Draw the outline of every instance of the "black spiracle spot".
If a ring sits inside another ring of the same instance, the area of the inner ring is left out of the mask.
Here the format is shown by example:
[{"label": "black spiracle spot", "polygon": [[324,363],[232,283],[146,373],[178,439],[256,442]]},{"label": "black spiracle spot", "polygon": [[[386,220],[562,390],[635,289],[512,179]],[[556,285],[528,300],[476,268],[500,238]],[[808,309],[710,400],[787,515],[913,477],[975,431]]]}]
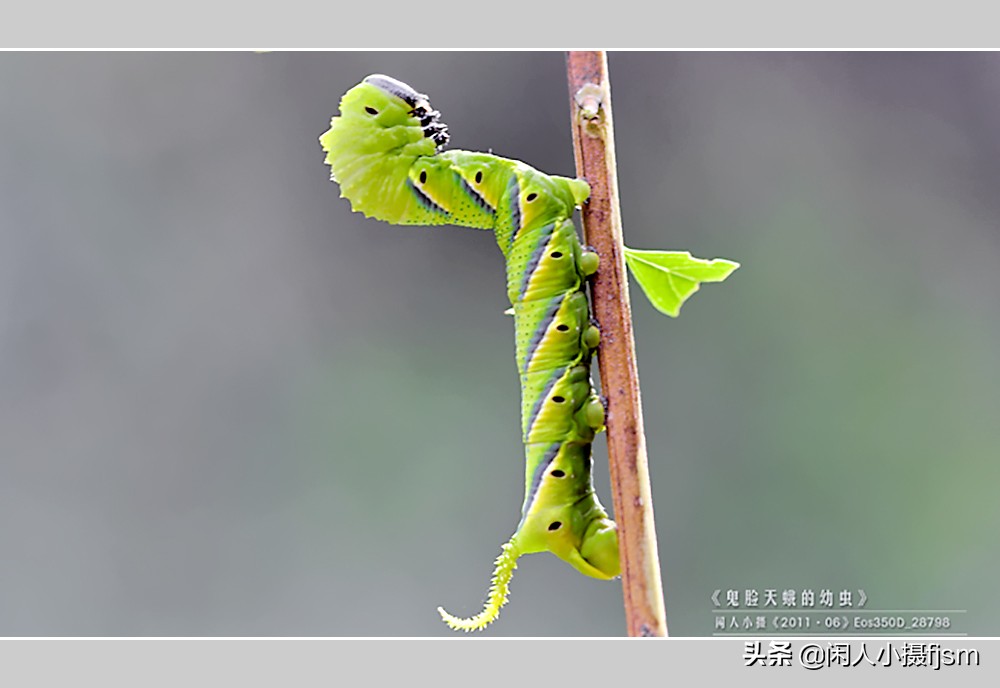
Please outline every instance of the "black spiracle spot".
[{"label": "black spiracle spot", "polygon": [[559,251],[553,251],[550,255],[550,257],[554,259],[558,259],[562,257],[563,253]]},{"label": "black spiracle spot", "polygon": [[370,115],[374,116],[378,115],[378,110],[372,107],[366,105],[365,110]]},{"label": "black spiracle spot", "polygon": [[570,329],[568,325],[564,324],[560,324],[555,328],[559,331],[562,332],[566,332]]},{"label": "black spiracle spot", "polygon": [[550,472],[551,477],[552,476],[558,478],[564,477],[566,475],[565,472],[559,469],[556,469]]},{"label": "black spiracle spot", "polygon": [[422,184],[426,183],[427,179],[427,174],[425,170],[420,171],[419,179],[421,184]]},{"label": "black spiracle spot", "polygon": [[537,197],[536,193],[532,192],[527,195],[525,200],[527,201],[525,202],[530,202],[534,201]]},{"label": "black spiracle spot", "polygon": [[565,402],[565,398],[557,395],[558,396],[554,396],[550,399],[555,403],[561,403]]},{"label": "black spiracle spot", "polygon": [[478,184],[482,183],[483,178],[483,174],[481,170],[476,172],[475,178],[475,182]]},{"label": "black spiracle spot", "polygon": [[550,531],[554,531],[559,529],[562,525],[563,524],[559,521],[554,521],[548,526],[548,530]]}]

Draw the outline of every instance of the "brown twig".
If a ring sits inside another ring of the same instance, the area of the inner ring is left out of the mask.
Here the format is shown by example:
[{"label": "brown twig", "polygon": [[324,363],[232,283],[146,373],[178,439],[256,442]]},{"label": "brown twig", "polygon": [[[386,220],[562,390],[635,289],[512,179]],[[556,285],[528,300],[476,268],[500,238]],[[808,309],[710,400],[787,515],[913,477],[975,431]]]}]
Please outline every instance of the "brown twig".
[{"label": "brown twig", "polygon": [[614,511],[618,526],[627,630],[630,636],[667,636],[667,631],[644,435],[619,206],[609,80],[606,56],[602,51],[568,52],[567,65],[577,175],[589,181],[592,195],[582,211],[585,240],[600,254],[600,267],[591,284],[593,309],[602,332],[598,358],[602,389],[608,400],[607,435]]}]

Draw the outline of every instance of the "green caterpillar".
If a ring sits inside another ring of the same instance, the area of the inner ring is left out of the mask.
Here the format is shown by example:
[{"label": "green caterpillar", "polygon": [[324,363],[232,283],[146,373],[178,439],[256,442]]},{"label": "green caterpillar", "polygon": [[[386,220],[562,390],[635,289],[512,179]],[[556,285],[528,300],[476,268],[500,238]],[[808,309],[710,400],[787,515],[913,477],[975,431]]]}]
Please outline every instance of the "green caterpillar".
[{"label": "green caterpillar", "polygon": [[[444,621],[455,630],[479,630],[495,620],[507,600],[510,580],[520,555],[549,550],[588,576],[611,580],[620,574],[617,526],[599,502],[592,481],[591,444],[604,425],[605,406],[590,381],[590,362],[601,335],[591,319],[585,279],[598,270],[598,255],[582,246],[571,218],[575,208],[587,200],[590,190],[586,181],[544,174],[524,163],[490,154],[458,150],[442,151],[450,136],[426,97],[397,79],[373,74],[342,96],[339,115],[320,139],[332,177],[354,209],[369,217],[400,225],[455,225],[492,230],[506,261],[507,291],[515,324],[516,358],[522,388],[521,423],[526,456],[525,493],[520,523],[496,560],[491,588],[483,611],[465,620],[438,609]],[[629,262],[635,270],[634,255],[669,255],[635,251]]]}]

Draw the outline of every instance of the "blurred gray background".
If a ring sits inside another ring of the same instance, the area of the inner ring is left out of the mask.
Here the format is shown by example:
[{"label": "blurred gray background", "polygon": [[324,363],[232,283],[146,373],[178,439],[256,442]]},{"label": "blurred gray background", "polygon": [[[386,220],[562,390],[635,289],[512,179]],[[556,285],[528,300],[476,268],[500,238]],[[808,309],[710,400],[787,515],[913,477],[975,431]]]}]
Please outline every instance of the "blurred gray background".
[{"label": "blurred gray background", "polygon": [[[489,233],[457,228],[394,227],[354,215],[329,178],[317,140],[345,91],[371,72],[388,73],[427,93],[452,130],[452,148],[491,150],[556,174],[574,173],[563,53],[229,53],[0,53],[0,635],[450,635],[434,607],[462,614],[479,611],[495,555],[518,521],[524,480],[511,321],[506,317],[502,259]],[[672,635],[710,635],[714,589],[865,589],[871,609],[960,609],[951,631],[997,635],[1000,504],[1000,55],[993,53],[663,53],[610,54],[623,215],[628,244],[731,258],[744,264],[725,284],[704,286],[675,321],[658,315],[633,288],[634,317],[669,627]],[[521,560],[510,603],[489,635],[620,635],[624,628],[620,585],[585,578],[550,555]],[[599,493],[610,504],[603,439],[596,455]]]}]

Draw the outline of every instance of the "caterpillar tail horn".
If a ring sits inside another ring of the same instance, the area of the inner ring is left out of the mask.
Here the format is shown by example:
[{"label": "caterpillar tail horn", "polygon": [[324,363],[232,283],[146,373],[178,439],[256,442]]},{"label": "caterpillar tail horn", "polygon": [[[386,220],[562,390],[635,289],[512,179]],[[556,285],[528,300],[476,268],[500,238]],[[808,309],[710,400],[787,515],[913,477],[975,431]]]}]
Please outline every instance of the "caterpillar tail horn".
[{"label": "caterpillar tail horn", "polygon": [[513,539],[502,546],[502,551],[495,561],[495,567],[487,600],[482,611],[478,614],[469,618],[462,618],[451,615],[442,606],[437,609],[442,619],[450,628],[467,632],[483,629],[498,618],[501,609],[508,601],[510,581],[516,568],[516,563],[521,554]]}]

